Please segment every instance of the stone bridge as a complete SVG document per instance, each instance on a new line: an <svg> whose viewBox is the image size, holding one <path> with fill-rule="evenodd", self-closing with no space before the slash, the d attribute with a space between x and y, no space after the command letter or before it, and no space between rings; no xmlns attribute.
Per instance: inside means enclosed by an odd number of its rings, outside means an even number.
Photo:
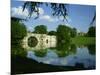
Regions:
<svg viewBox="0 0 100 75"><path fill-rule="evenodd" d="M55 47L56 45L56 36L52 36L45 34L41 34L31 33L27 33L27 36L23 38L25 39L22 40L22 44L23 48L25 48L31 50L38 50L47 48L51 47ZM36 46L34 47L30 47L28 44L28 40L31 36L32 37L36 38L38 42ZM34 42L33 41L33 43L34 43Z"/></svg>

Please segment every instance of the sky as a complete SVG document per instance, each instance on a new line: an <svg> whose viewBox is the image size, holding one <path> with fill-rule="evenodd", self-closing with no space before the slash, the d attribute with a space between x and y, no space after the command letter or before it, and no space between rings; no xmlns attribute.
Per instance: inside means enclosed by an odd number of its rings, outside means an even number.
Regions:
<svg viewBox="0 0 100 75"><path fill-rule="evenodd" d="M67 16L68 22L67 21L63 21L62 15L60 18L59 18L51 15L52 10L51 9L51 8L44 5L41 5L41 7L39 7L39 14L40 14L38 19L33 19L36 17L36 13L32 13L32 14L31 18L28 18L28 16L29 12L27 8L23 11L22 5L23 7L24 3L23 1L12 1L11 4L11 16L21 18L27 18L27 21L23 21L23 22L26 26L28 31L34 31L34 27L38 25L46 25L48 29L48 31L54 30L55 31L58 26L58 25L63 24L65 25L73 28L74 27L78 29L76 30L83 32L87 32L90 25L89 25L92 20L93 17L96 11L96 7L95 6L87 5L80 5L70 4L66 6L68 9L68 18Z"/></svg>

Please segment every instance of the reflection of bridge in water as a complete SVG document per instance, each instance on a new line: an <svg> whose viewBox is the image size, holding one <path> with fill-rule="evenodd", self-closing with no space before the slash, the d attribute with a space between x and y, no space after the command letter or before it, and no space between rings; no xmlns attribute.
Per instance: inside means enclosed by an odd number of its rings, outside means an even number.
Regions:
<svg viewBox="0 0 100 75"><path fill-rule="evenodd" d="M27 33L27 35L28 36L24 37L22 44L23 48L30 50L37 50L44 49L52 47L56 47L56 41L57 43L56 38L56 36L52 36L45 34L39 34L31 33ZM35 37L36 38L38 42L36 46L34 47L30 47L28 44L28 39L31 37ZM33 41L33 43L34 43L34 42Z"/></svg>

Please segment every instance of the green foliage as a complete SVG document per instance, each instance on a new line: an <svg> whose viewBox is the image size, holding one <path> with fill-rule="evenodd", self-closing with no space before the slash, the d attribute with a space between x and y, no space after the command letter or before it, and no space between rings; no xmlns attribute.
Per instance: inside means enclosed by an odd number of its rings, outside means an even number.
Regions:
<svg viewBox="0 0 100 75"><path fill-rule="evenodd" d="M49 30L48 35L56 35L56 31L50 31Z"/></svg>
<svg viewBox="0 0 100 75"><path fill-rule="evenodd" d="M76 54L77 50L76 51L77 48L75 44L71 44L70 47L69 54Z"/></svg>
<svg viewBox="0 0 100 75"><path fill-rule="evenodd" d="M60 57L65 57L69 55L70 54L66 51L63 51L59 50L61 51L56 51L56 53L58 56L58 57L62 58Z"/></svg>
<svg viewBox="0 0 100 75"><path fill-rule="evenodd" d="M95 49L96 51L96 45L94 44L91 45L87 45L87 47L89 51L89 52L91 55L95 55L96 53Z"/></svg>
<svg viewBox="0 0 100 75"><path fill-rule="evenodd" d="M11 52L12 57L13 56L17 56L26 57L27 53L27 51L20 46L16 45L12 45Z"/></svg>
<svg viewBox="0 0 100 75"><path fill-rule="evenodd" d="M71 37L76 37L77 35L77 30L78 29L74 28L72 29L71 30Z"/></svg>
<svg viewBox="0 0 100 75"><path fill-rule="evenodd" d="M11 21L11 54L14 55L25 56L26 52L24 50L21 46L21 41L24 37L24 35L25 37L27 33L25 25L19 22L21 20L14 18L12 18Z"/></svg>
<svg viewBox="0 0 100 75"><path fill-rule="evenodd" d="M88 31L87 34L87 36L91 37L95 37L96 35L96 28L93 26L91 26Z"/></svg>
<svg viewBox="0 0 100 75"><path fill-rule="evenodd" d="M35 50L34 53L37 57L45 57L47 53L47 50L46 49L43 49L39 50Z"/></svg>
<svg viewBox="0 0 100 75"><path fill-rule="evenodd" d="M18 22L20 21L13 21L12 19L11 24L11 38L16 40L17 39L23 39L24 37L25 35L26 37L27 31L25 25L21 23Z"/></svg>
<svg viewBox="0 0 100 75"><path fill-rule="evenodd" d="M63 57L67 56L71 54L75 54L76 52L76 45L68 43L59 43L57 44L57 48L56 52L59 57Z"/></svg>
<svg viewBox="0 0 100 75"><path fill-rule="evenodd" d="M63 20L67 20L67 17L65 16L68 16L68 11L67 6L69 5L64 4L52 3L48 3L34 2L29 2L27 1L24 3L23 10L25 10L25 8L28 8L30 17L34 11L37 15L37 17L35 17L36 20L39 16L39 7L41 7L41 5L46 5L46 6L51 8L52 10L51 14L54 16L58 16L59 18L61 16L65 19Z"/></svg>
<svg viewBox="0 0 100 75"><path fill-rule="evenodd" d="M34 33L43 34L47 34L47 27L44 25L41 25L37 26L33 29L35 29L34 32Z"/></svg>
<svg viewBox="0 0 100 75"><path fill-rule="evenodd" d="M58 56L59 57L64 57L69 55L69 44L65 43L57 43L57 48L56 52Z"/></svg>
<svg viewBox="0 0 100 75"><path fill-rule="evenodd" d="M66 42L70 42L70 28L64 25L59 25L57 29L57 41L60 42L65 43Z"/></svg>

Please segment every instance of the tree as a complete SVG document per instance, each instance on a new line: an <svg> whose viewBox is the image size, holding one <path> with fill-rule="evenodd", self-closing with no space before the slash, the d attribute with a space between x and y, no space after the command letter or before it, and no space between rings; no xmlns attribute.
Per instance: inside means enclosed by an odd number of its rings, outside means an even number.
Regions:
<svg viewBox="0 0 100 75"><path fill-rule="evenodd" d="M56 31L50 31L49 30L48 35L56 35Z"/></svg>
<svg viewBox="0 0 100 75"><path fill-rule="evenodd" d="M22 23L20 23L20 20L16 18L12 18L11 21L11 40L12 38L11 42L12 44L17 43L15 44L19 44L24 37L25 35L26 37L27 31L25 25Z"/></svg>
<svg viewBox="0 0 100 75"><path fill-rule="evenodd" d="M87 36L91 37L95 37L96 35L96 30L95 26L91 26L90 28L89 26L89 29L87 33Z"/></svg>
<svg viewBox="0 0 100 75"><path fill-rule="evenodd" d="M59 25L57 29L57 38L58 44L60 42L65 43L66 42L70 42L70 28L64 25Z"/></svg>
<svg viewBox="0 0 100 75"><path fill-rule="evenodd" d="M37 26L33 29L35 29L34 32L34 33L43 34L47 34L47 27L44 25L41 25Z"/></svg>
<svg viewBox="0 0 100 75"><path fill-rule="evenodd" d="M26 36L27 32L25 25L22 23L21 22L22 19L12 17L11 20L11 54L14 56L19 55L17 56L25 57L26 55L26 50L23 49L21 45L21 43L22 39Z"/></svg>
<svg viewBox="0 0 100 75"><path fill-rule="evenodd" d="M77 34L77 29L76 28L72 28L71 31L71 37L75 37Z"/></svg>
<svg viewBox="0 0 100 75"><path fill-rule="evenodd" d="M50 13L54 16L59 16L57 17L63 16L64 20L67 20L68 13L67 6L66 4L62 4L52 3L48 3L34 2L27 2L29 1L25 2L23 6L23 10L26 8L30 9L29 10L29 16L31 16L34 11L37 15L37 17L35 19L39 17L39 7L41 7L41 5L44 5L42 4L46 5L46 6L51 8L52 9L52 13Z"/></svg>

